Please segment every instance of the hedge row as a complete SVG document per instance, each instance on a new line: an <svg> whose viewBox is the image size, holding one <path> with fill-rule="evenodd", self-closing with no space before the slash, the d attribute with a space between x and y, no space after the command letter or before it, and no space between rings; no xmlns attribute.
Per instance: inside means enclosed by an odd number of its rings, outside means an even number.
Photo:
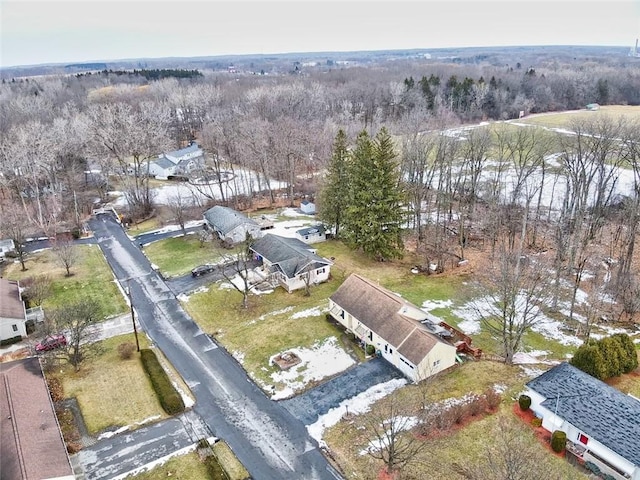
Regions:
<svg viewBox="0 0 640 480"><path fill-rule="evenodd" d="M19 342L22 340L22 336L18 335L13 337L1 340L0 341L0 346L6 346L14 344Z"/></svg>
<svg viewBox="0 0 640 480"><path fill-rule="evenodd" d="M628 335L620 333L602 339L598 341L591 340L578 348L570 362L575 367L601 380L605 380L609 378L633 371L638 367L638 362L637 353L633 342Z"/></svg>
<svg viewBox="0 0 640 480"><path fill-rule="evenodd" d="M156 354L149 348L140 350L140 356L143 367L152 384L161 405L168 415L173 415L184 412L185 406L181 396L176 390L172 384L167 374L158 360Z"/></svg>

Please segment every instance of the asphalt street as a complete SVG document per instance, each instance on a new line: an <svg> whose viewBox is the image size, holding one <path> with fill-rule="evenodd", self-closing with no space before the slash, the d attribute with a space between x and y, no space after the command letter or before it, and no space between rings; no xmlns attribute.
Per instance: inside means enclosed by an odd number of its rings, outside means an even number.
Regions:
<svg viewBox="0 0 640 480"><path fill-rule="evenodd" d="M280 404L270 400L248 377L243 369L227 352L211 340L184 311L171 290L150 264L137 244L131 241L113 215L104 213L91 220L90 227L107 260L121 284L130 287L134 306L140 325L171 362L189 386L196 399L194 410L201 417L213 436L224 439L255 480L316 479L334 480L341 477L331 467L319 450L316 442L309 436L303 423ZM97 463L79 463L85 470L86 478L94 478L90 470L100 463L97 451ZM120 452L122 462L134 455L129 447Z"/></svg>

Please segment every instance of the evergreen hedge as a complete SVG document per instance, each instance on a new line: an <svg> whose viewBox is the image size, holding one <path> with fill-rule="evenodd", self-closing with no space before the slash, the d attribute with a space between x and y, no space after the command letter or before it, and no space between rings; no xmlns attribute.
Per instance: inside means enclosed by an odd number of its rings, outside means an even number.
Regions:
<svg viewBox="0 0 640 480"><path fill-rule="evenodd" d="M172 415L178 414L184 412L185 406L181 396L175 389L168 376L158 360L156 354L149 348L140 350L140 356L143 367L158 397L160 403L167 414Z"/></svg>
<svg viewBox="0 0 640 480"><path fill-rule="evenodd" d="M531 398L528 396L523 394L519 396L518 400L519 406L522 411L525 411L529 409L531 404Z"/></svg>
<svg viewBox="0 0 640 480"><path fill-rule="evenodd" d="M638 361L637 354L634 343L627 334L620 333L602 339L598 341L589 341L578 348L570 362L574 366L598 379L603 380L626 373L628 373L638 368Z"/></svg>
<svg viewBox="0 0 640 480"><path fill-rule="evenodd" d="M560 430L557 430L552 433L551 443L551 447L553 451L557 453L561 453L565 449L566 445L566 433Z"/></svg>

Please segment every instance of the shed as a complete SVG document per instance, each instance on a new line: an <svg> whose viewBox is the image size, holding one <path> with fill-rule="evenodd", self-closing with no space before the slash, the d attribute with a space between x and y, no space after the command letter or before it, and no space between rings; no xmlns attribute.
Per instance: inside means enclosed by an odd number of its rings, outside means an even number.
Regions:
<svg viewBox="0 0 640 480"><path fill-rule="evenodd" d="M306 200L305 200L301 202L300 209L302 213L308 214L312 215L316 213L316 207L314 203L310 201Z"/></svg>

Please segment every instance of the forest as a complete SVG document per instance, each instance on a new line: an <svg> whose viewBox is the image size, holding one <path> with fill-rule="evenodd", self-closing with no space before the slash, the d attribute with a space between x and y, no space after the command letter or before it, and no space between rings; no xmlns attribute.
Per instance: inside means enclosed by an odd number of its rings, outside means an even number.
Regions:
<svg viewBox="0 0 640 480"><path fill-rule="evenodd" d="M334 186L333 198L353 199L351 186L366 192L367 177L384 170L394 187L393 201L405 214L392 226L376 224L381 232L394 232L393 247L368 245L360 240L373 226L342 224L345 240L382 260L399 255L398 248L412 244L428 273L451 269L466 259L469 248L481 243L511 290L502 294L515 302L528 301L520 296L523 290L539 298L543 262L531 262L529 255L544 253L555 280L549 301L557 305L562 278L572 292L571 319L577 295L593 266L606 261L612 275L605 283L590 281L618 299L616 318L632 318L638 309L639 288L633 266L640 197L640 128L630 119L601 116L577 119L569 126L570 134L505 122L536 113L582 109L587 105L640 105L640 65L635 58L557 57L552 52L520 60L517 49L508 63L497 64L474 52L472 61L419 57L337 66L326 61L309 67L297 62L261 75L239 66L235 71L193 70L177 76L174 69L143 71L171 73L170 78L133 72L129 75L56 75L3 79L0 89L0 166L1 236L18 239L78 229L97 201L107 201L110 189L124 192L131 218L144 218L154 211L154 180L145 174L151 159L196 140L207 154L206 167L196 175L214 185L207 190L200 187L199 209L219 202L237 207L259 201L275 204L277 198L311 198L318 201L323 220L337 226L326 191ZM374 161L346 183L329 182L339 160L349 163L364 142L374 146L385 141L385 169ZM247 184L243 194L230 197L220 185L228 171ZM349 217L358 219L375 199L346 206ZM586 316L596 322L610 304L604 300ZM345 155L335 155L339 137ZM399 221L405 243L398 238Z"/></svg>

